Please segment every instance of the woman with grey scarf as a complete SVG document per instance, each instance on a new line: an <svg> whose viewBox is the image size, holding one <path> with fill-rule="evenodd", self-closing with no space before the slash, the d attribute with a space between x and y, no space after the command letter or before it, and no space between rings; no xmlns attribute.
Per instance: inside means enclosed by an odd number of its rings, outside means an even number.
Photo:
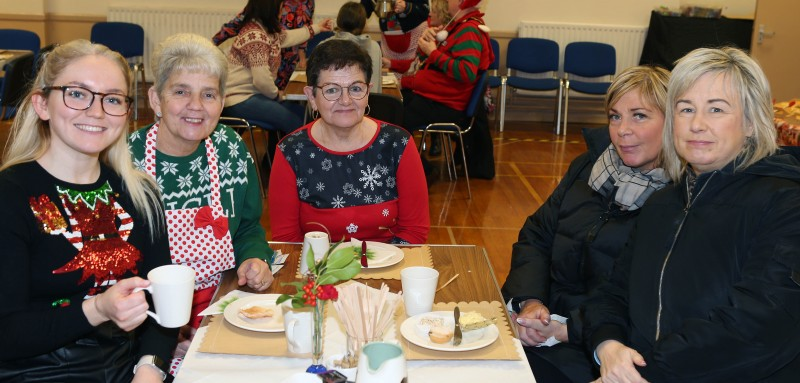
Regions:
<svg viewBox="0 0 800 383"><path fill-rule="evenodd" d="M669 72L661 68L638 66L621 72L611 85L606 96L605 107L609 120L608 129L583 129L588 151L575 159L559 184L544 204L525 223L513 248L511 269L502 290L518 328L519 335L538 382L592 381L599 375L590 356L584 352L581 335L582 319L579 308L597 286L610 275L615 260L630 234L640 209L650 195L667 184L669 179L660 166L666 95Z"/></svg>

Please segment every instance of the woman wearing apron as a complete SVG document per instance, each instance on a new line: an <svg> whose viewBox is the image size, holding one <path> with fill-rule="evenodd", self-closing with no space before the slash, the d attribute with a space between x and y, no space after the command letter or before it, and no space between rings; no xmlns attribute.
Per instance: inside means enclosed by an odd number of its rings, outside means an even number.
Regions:
<svg viewBox="0 0 800 383"><path fill-rule="evenodd" d="M150 103L157 117L157 123L132 133L128 141L135 165L153 177L160 188L166 213L172 262L189 265L197 272L192 320L183 332L174 359L182 358L201 319L197 314L207 307L224 271L238 266L239 284L263 292L273 280L269 265L273 253L266 243L264 230L260 225L262 202L255 167L247 148L237 133L218 123L223 104L227 65L224 55L207 38L190 34L178 34L168 38L155 49L152 60L155 82L149 93Z"/></svg>

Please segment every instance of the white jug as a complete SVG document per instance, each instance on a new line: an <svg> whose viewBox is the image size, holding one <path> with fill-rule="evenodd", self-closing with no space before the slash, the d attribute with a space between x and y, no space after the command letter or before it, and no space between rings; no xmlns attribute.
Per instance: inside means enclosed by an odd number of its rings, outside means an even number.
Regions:
<svg viewBox="0 0 800 383"><path fill-rule="evenodd" d="M407 379L406 359L400 346L391 343L379 342L366 344L362 349L359 358L356 379L356 383L405 383Z"/></svg>

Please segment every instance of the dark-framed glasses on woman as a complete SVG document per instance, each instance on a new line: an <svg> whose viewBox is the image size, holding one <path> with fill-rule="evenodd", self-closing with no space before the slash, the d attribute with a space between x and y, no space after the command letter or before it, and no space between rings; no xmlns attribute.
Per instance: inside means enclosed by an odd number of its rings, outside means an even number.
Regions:
<svg viewBox="0 0 800 383"><path fill-rule="evenodd" d="M369 91L369 86L366 82L355 82L345 87L338 84L330 83L324 84L320 86L315 86L315 88L321 89L322 95L327 101L336 101L340 99L343 93L343 89L347 89L348 94L351 99L359 100L364 98Z"/></svg>
<svg viewBox="0 0 800 383"><path fill-rule="evenodd" d="M122 94L94 92L88 89L78 86L50 86L42 89L46 91L58 90L62 91L62 98L65 105L69 108L76 110L85 110L90 108L96 96L100 98L101 106L102 110L107 114L113 116L124 116L129 112L133 99L130 97Z"/></svg>

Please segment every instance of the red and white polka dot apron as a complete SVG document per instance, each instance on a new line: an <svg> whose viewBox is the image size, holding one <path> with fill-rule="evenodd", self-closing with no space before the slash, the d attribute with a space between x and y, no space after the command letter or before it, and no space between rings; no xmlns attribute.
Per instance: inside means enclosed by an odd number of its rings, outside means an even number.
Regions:
<svg viewBox="0 0 800 383"><path fill-rule="evenodd" d="M227 219L224 215L221 203L221 190L217 156L211 138L204 139L208 161L208 170L210 177L210 206L191 208L167 210L166 215L171 258L173 263L190 266L196 271L195 298L199 298L198 293L205 289L217 286L221 279L221 272L235 267L236 263L232 243L231 235L227 228ZM156 143L158 124L154 124L147 134L145 152L145 171L155 178L156 170ZM224 220L224 229L216 224ZM209 222L205 226L197 222ZM205 309L197 307L198 312ZM204 302L206 307L209 302Z"/></svg>

